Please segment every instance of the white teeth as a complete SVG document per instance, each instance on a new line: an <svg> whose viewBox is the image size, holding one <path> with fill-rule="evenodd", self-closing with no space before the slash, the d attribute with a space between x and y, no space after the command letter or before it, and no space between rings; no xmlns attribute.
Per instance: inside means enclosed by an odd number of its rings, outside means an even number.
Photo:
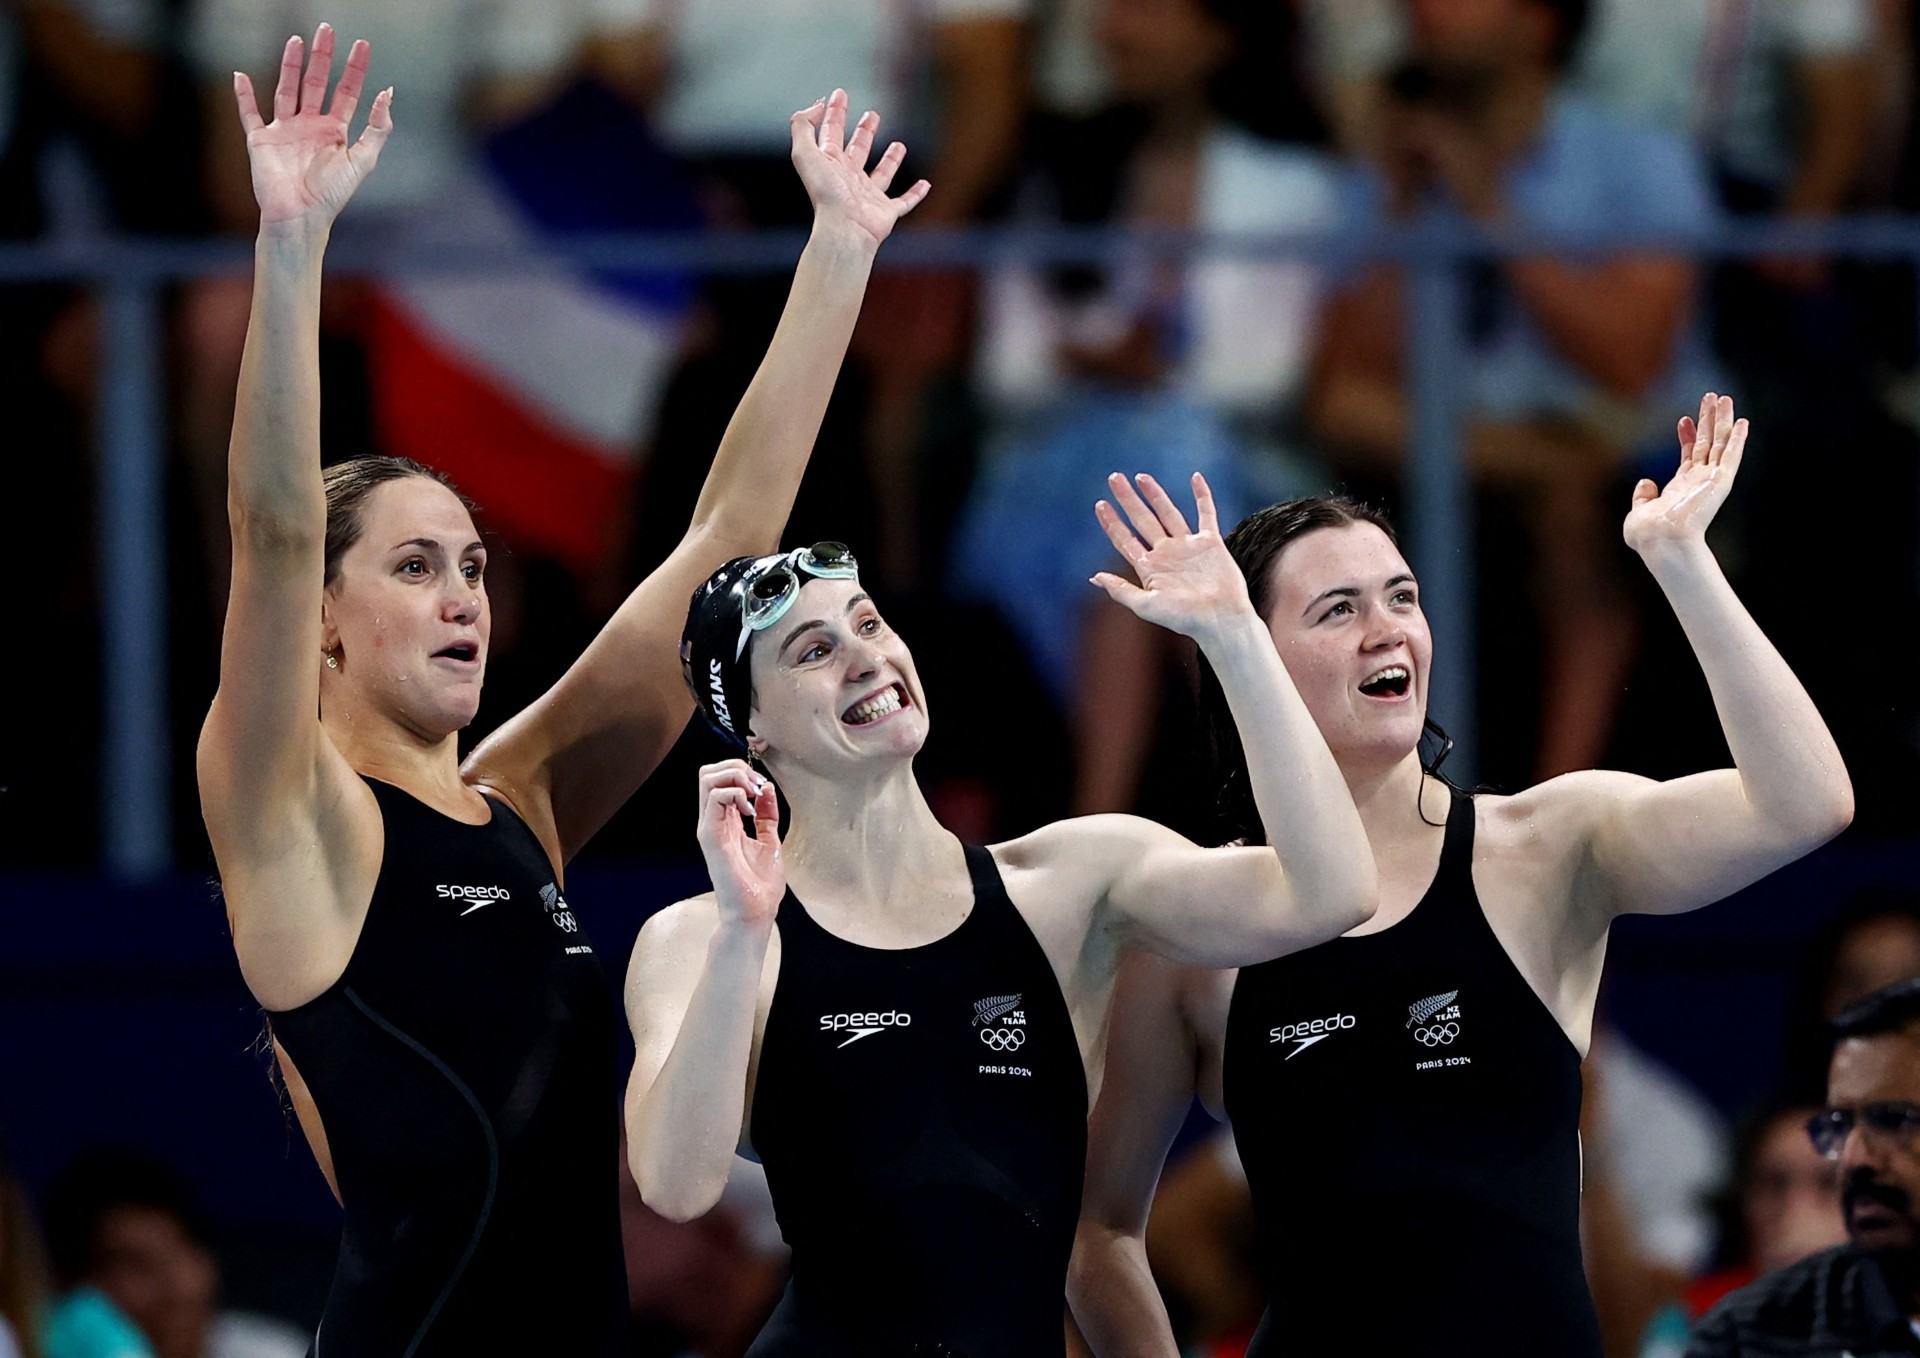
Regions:
<svg viewBox="0 0 1920 1358"><path fill-rule="evenodd" d="M897 689L890 687L881 693L857 705L847 713L844 719L848 724L865 724L898 710L902 705Z"/></svg>
<svg viewBox="0 0 1920 1358"><path fill-rule="evenodd" d="M1410 675L1405 666L1392 665L1375 672L1362 682L1361 688L1365 689L1374 685L1394 680L1410 682Z"/></svg>

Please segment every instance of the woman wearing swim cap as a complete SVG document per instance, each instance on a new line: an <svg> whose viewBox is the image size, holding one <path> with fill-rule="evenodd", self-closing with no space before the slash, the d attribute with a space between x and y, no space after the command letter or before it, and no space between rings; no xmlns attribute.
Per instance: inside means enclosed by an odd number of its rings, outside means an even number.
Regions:
<svg viewBox="0 0 1920 1358"><path fill-rule="evenodd" d="M929 702L909 650L860 586L851 557L836 544L728 565L694 596L682 653L705 712L766 774L739 758L702 769L698 835L716 889L651 918L636 941L627 991L637 1059L627 1098L630 1162L646 1202L672 1218L695 1217L718 1200L737 1148L762 1160L794 1264L787 1295L751 1351L754 1356L918 1354L1007 1358L1063 1352L1063 1291L1083 1173L1087 1109L1099 1066L1109 992L1124 947L1215 965L1266 958L1337 935L1372 914L1375 874L1353 806L1224 549L1207 485L1196 476L1197 532L1151 478L1109 483L1132 528L1102 501L1098 518L1139 579L1094 578L1137 615L1196 639L1248 735L1255 795L1277 828L1271 847L1207 850L1137 817L1099 816L1061 822L988 849L963 844L933 818L911 767L929 732ZM776 780L792 816L782 842Z"/></svg>
<svg viewBox="0 0 1920 1358"><path fill-rule="evenodd" d="M618 1022L593 950L561 893L563 866L652 770L684 727L689 706L671 650L684 598L721 561L777 542L852 329L875 249L926 188L886 195L904 149L896 144L866 171L876 118L862 118L846 142L843 94L793 115L793 162L815 205L815 224L769 355L726 432L686 537L550 691L460 761L456 741L477 710L491 636L483 545L464 501L427 467L387 458L356 458L322 471L318 337L322 261L333 221L372 169L392 126L390 89L374 97L365 132L348 140L371 53L357 42L329 102L334 31L322 25L307 60L297 37L284 48L270 122L262 118L247 76L235 74L235 95L261 211L253 296L228 467L234 566L218 688L197 752L200 793L244 979L266 1010L294 1109L345 1212L339 1262L316 1344L320 1355L624 1354L627 1299L615 1186Z"/></svg>
<svg viewBox="0 0 1920 1358"><path fill-rule="evenodd" d="M1093 1120L1085 1210L1070 1288L1075 1317L1100 1357L1176 1358L1175 1342L1143 1248L1147 1212L1166 1152L1195 1095L1231 1120L1262 1238L1261 1273L1271 1304L1249 1354L1600 1355L1600 1335L1583 1273L1579 1224L1581 1078L1611 921L1623 914L1674 914L1714 902L1815 848L1849 823L1854 799L1842 758L1810 698L1735 595L1706 542L1706 531L1734 483L1749 429L1728 398L1711 394L1679 425L1680 467L1665 487L1639 481L1622 531L1670 602L1711 690L1734 766L1663 781L1608 770L1570 773L1511 796L1467 795L1434 776L1421 748L1433 651L1413 574L1378 512L1333 496L1275 505L1248 518L1227 538L1270 634L1353 792L1381 872L1381 910L1348 936L1237 973L1131 960L1119 988L1106 1086ZM1231 814L1254 843L1277 823L1245 793L1257 753L1248 724L1217 721L1219 765Z"/></svg>

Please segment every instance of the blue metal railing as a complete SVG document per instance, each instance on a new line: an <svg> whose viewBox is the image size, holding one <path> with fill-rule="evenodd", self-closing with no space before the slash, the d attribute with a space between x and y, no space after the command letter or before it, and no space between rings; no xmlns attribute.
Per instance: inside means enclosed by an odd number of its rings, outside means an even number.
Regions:
<svg viewBox="0 0 1920 1358"><path fill-rule="evenodd" d="M1583 256L1638 251L1697 257L1842 256L1920 266L1920 218L1861 217L1820 222L1723 221L1707 232L1479 230L1440 220L1360 235L1193 232L1112 228L1007 228L903 232L885 248L880 267L893 270L1206 258L1295 258L1339 268L1377 259L1406 264L1412 427L1408 460L1406 534L1433 632L1444 641L1433 706L1460 744L1450 770L1470 780L1475 742L1474 545L1471 499L1463 456L1460 356L1465 348L1465 264L1520 255ZM154 880L170 869L165 560L161 288L185 279L249 271L253 255L248 241L93 240L0 245L0 283L61 282L95 286L103 295L103 356L97 407L104 730L101 778L104 866L123 881ZM628 272L672 270L743 273L787 270L800 252L804 232L688 233L548 238L536 245L411 246L342 242L329 253L332 274L446 275L570 265Z"/></svg>

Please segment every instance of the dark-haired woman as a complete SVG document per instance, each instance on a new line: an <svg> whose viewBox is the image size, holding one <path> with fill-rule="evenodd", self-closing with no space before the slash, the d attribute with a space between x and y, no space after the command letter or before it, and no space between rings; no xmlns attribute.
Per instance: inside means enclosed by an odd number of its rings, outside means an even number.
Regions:
<svg viewBox="0 0 1920 1358"><path fill-rule="evenodd" d="M218 690L198 747L200 791L244 978L267 1011L296 1112L346 1214L338 1268L315 1343L319 1355L622 1354L626 1293L616 1203L617 1019L592 950L561 893L563 866L663 757L691 711L673 648L686 596L722 560L772 545L786 516L856 315L875 249L927 188L886 196L904 150L896 143L866 172L877 119L864 116L843 145L847 106L841 93L793 116L793 161L816 207L814 229L768 357L727 430L687 536L552 690L459 762L456 736L475 716L487 659L486 550L460 497L414 465L362 459L321 474L317 330L322 257L332 221L370 171L391 128L391 90L379 94L357 142L347 132L369 68L367 44L355 43L330 105L325 105L335 36L322 25L306 62L298 37L286 44L270 123L261 118L247 77L234 78L262 222L228 473L234 566Z"/></svg>
<svg viewBox="0 0 1920 1358"><path fill-rule="evenodd" d="M720 1197L737 1147L761 1159L793 1261L790 1289L751 1352L754 1358L1039 1358L1064 1352L1063 1295L1079 1202L1090 1092L1095 1091L1109 995L1122 948L1134 945L1209 966L1266 958L1335 936L1372 912L1373 864L1340 775L1273 651L1215 524L1211 496L1197 476L1198 532L1151 479L1109 481L1132 521L1130 532L1103 501L1101 522L1142 583L1096 579L1145 620L1192 636L1212 661L1234 715L1247 725L1253 795L1277 828L1269 846L1209 851L1154 823L1118 814L1064 821L992 848L964 845L934 819L911 767L929 732L927 697L908 649L864 592L844 551L819 549L731 563L694 597L683 650L710 720L766 773L737 758L702 770L699 836L715 891L664 910L640 931L628 980L637 1059L627 1098L630 1164L646 1202L675 1219L701 1214ZM783 845L775 779L792 814ZM976 682L993 682L994 658L983 650Z"/></svg>
<svg viewBox="0 0 1920 1358"><path fill-rule="evenodd" d="M1625 913L1677 913L1717 900L1825 842L1851 820L1852 789L1835 745L1806 693L1733 594L1704 538L1733 482L1748 432L1727 398L1710 395L1679 426L1681 467L1665 488L1641 481L1623 530L1669 600L1709 683L1735 766L1665 782L1601 770L1564 775L1512 796L1466 795L1433 776L1421 753L1432 651L1413 576L1381 516L1347 500L1317 499L1274 506L1241 523L1228 538L1279 653L1351 788L1381 874L1382 908L1366 926L1321 946L1236 972L1181 970L1140 958L1119 987L1105 1088L1093 1121L1087 1193L1070 1291L1075 1315L1100 1357L1176 1353L1142 1243L1149 1202L1167 1148L1195 1094L1231 1121L1259 1223L1269 1310L1250 1354L1599 1355L1599 1338L1582 1271L1579 1230L1581 1075L1611 919ZM1256 843L1274 823L1244 798L1244 756L1231 738L1221 742L1228 793Z"/></svg>

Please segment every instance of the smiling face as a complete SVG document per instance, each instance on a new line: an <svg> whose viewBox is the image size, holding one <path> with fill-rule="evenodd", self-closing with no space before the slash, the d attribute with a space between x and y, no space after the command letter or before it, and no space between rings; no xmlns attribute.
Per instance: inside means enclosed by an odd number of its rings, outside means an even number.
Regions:
<svg viewBox="0 0 1920 1358"><path fill-rule="evenodd" d="M822 775L886 760L912 759L926 739L928 725L924 699L907 645L886 624L857 580L806 578L790 610L775 624L753 636L749 657L753 694L750 744L778 779L783 769L802 769Z"/></svg>
<svg viewBox="0 0 1920 1358"><path fill-rule="evenodd" d="M483 579L486 554L466 508L452 491L427 477L412 476L378 485L359 507L360 536L342 555L338 573L326 588L323 605L323 648L337 660L337 669L323 670L323 702L372 707L432 741L464 728L477 714L491 625Z"/></svg>
<svg viewBox="0 0 1920 1358"><path fill-rule="evenodd" d="M1386 534L1369 522L1311 530L1286 545L1270 568L1270 599L1266 619L1279 654L1334 756L1344 765L1351 761L1394 762L1417 748L1426 714L1431 641L1412 571Z"/></svg>

